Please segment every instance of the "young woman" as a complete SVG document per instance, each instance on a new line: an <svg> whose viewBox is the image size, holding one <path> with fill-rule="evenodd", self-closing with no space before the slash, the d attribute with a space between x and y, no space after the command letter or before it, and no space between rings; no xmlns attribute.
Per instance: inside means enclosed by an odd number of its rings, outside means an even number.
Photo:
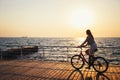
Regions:
<svg viewBox="0 0 120 80"><path fill-rule="evenodd" d="M89 58L89 66L86 68L90 69L91 63L90 65L91 57L90 56L94 55L94 52L97 51L97 46L93 36L90 30L89 29L87 30L86 31L87 36L85 40L79 47L84 47L88 45L90 46L90 49L86 50L85 52L90 55Z"/></svg>

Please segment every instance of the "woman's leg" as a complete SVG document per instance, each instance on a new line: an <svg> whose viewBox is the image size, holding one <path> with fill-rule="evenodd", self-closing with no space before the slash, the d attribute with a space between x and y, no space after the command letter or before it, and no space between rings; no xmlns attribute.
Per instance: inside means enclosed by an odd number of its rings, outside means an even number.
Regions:
<svg viewBox="0 0 120 80"><path fill-rule="evenodd" d="M91 65L94 54L94 50L93 52L92 48L89 49L85 51L87 55L88 54L89 55L88 62L89 65L88 65L87 69L91 69L90 68L92 64Z"/></svg>
<svg viewBox="0 0 120 80"><path fill-rule="evenodd" d="M92 48L91 47L90 52L89 63L90 67L92 64L91 65L93 57L94 56L94 52Z"/></svg>
<svg viewBox="0 0 120 80"><path fill-rule="evenodd" d="M91 63L91 55L90 51L91 53L90 49L88 49L85 51L88 56L88 67L85 68L90 69Z"/></svg>

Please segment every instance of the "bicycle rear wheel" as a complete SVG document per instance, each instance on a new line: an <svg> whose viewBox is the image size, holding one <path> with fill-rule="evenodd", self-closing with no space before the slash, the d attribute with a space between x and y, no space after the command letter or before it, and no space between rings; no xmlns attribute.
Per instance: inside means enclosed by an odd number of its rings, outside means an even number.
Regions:
<svg viewBox="0 0 120 80"><path fill-rule="evenodd" d="M102 57L96 57L93 62L93 67L95 70L96 71L101 73L107 71L108 67L108 63L107 60Z"/></svg>
<svg viewBox="0 0 120 80"><path fill-rule="evenodd" d="M82 58L78 55L73 55L75 56L72 56L71 60L71 64L75 69L79 69L83 67L84 66L84 62Z"/></svg>

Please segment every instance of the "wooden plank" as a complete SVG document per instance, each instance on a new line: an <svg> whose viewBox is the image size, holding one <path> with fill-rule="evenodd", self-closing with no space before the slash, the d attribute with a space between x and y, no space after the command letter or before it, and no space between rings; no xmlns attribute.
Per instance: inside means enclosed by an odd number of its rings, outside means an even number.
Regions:
<svg viewBox="0 0 120 80"><path fill-rule="evenodd" d="M81 74L82 75L84 79L89 78L91 75L92 79L92 80L96 80L96 77L98 77L98 75L101 80L104 78L104 80L118 80L120 75L120 66L110 65L110 66L107 72L106 72L102 74L100 73L99 75L97 72L96 73L92 67L90 70L86 70L85 67L84 67L78 71L74 71L74 68L69 64L71 63L65 62L58 62L42 61L38 61L22 60L14 60L12 61L0 61L0 80L42 80L40 79L47 80L68 80L68 78L72 79L73 80L82 80Z"/></svg>

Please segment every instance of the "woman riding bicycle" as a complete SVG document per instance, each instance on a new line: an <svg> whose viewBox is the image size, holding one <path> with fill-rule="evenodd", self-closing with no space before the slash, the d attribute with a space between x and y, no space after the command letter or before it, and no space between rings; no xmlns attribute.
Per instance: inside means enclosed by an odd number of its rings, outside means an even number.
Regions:
<svg viewBox="0 0 120 80"><path fill-rule="evenodd" d="M85 51L88 55L89 53L89 66L86 68L90 69L91 64L90 60L91 62L91 57L90 56L94 55L94 52L97 51L97 46L93 36L90 30L89 29L87 30L86 31L87 36L85 41L79 46L77 47L84 47L88 45L90 46L90 49L88 49Z"/></svg>

